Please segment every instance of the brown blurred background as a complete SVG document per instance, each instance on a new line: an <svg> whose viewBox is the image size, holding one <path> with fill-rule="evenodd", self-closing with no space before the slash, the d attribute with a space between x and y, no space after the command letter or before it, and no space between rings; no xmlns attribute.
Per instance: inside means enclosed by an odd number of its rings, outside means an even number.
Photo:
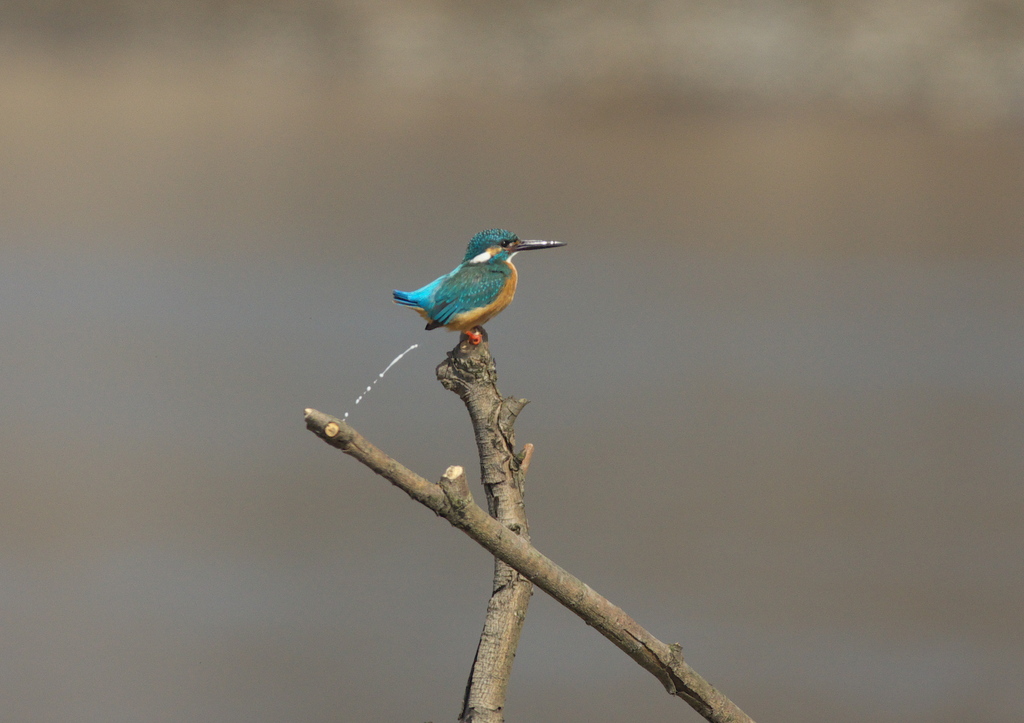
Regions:
<svg viewBox="0 0 1024 723"><path fill-rule="evenodd" d="M519 298L489 329L504 392L534 400L518 421L519 441L538 445L527 494L535 544L685 652L689 662L760 721L1003 721L1024 719L1024 9L1017 0L782 0L707 2L145 2L33 0L0 8L0 452L0 716L5 722L454 720L490 586L490 561L480 549L303 429L303 406L343 414L376 443L430 479L455 462L475 469L475 452L462 404L434 380L433 369L456 340L390 303L391 288L412 289L453 268L473 232L496 226L570 245L521 260ZM506 714L510 721L699 720L691 711L580 621L537 594L520 649ZM415 341L420 344L357 406L352 402L392 358Z"/></svg>

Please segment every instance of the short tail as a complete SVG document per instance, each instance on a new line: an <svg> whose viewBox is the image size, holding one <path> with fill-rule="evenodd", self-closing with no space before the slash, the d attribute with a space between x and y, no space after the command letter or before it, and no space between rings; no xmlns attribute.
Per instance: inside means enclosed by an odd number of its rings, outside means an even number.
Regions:
<svg viewBox="0 0 1024 723"><path fill-rule="evenodd" d="M421 308L419 302L413 298L412 293L397 290L393 290L393 299L396 304L414 308Z"/></svg>

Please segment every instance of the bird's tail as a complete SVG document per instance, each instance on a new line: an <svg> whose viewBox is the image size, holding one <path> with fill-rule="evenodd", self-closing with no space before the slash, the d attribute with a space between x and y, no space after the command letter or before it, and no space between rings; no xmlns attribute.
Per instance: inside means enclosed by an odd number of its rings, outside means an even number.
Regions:
<svg viewBox="0 0 1024 723"><path fill-rule="evenodd" d="M406 292L397 290L393 290L393 296L394 302L407 307L420 308L420 302L413 297L414 292Z"/></svg>

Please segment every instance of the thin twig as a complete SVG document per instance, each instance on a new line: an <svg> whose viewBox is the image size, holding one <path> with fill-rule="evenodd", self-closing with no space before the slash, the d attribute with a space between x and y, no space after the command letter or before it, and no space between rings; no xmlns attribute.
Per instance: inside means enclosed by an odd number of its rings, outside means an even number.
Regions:
<svg viewBox="0 0 1024 723"><path fill-rule="evenodd" d="M686 663L679 644L668 645L657 639L622 610L542 554L526 540L501 524L474 502L462 467L450 466L438 484L432 483L405 467L373 445L344 421L308 408L305 415L306 427L329 444L350 455L464 532L495 556L511 566L606 637L660 681L670 693L683 699L707 720L717 723L753 722L739 707L712 686Z"/></svg>

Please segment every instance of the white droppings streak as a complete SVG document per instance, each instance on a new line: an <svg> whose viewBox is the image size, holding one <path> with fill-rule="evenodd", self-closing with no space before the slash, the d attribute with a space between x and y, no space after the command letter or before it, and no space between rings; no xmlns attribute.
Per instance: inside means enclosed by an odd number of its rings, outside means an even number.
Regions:
<svg viewBox="0 0 1024 723"><path fill-rule="evenodd" d="M362 400L372 389L377 382L384 377L387 372L400 360L407 354L414 349L418 347L418 344L413 344L389 363L383 371L379 373L377 379L374 380L371 386L367 386L365 391L354 401L357 406ZM349 418L349 412L344 412L343 420Z"/></svg>
<svg viewBox="0 0 1024 723"><path fill-rule="evenodd" d="M413 344L413 345L396 357L378 376L378 378L383 378L387 371L406 355L410 351L418 347L418 344Z"/></svg>

